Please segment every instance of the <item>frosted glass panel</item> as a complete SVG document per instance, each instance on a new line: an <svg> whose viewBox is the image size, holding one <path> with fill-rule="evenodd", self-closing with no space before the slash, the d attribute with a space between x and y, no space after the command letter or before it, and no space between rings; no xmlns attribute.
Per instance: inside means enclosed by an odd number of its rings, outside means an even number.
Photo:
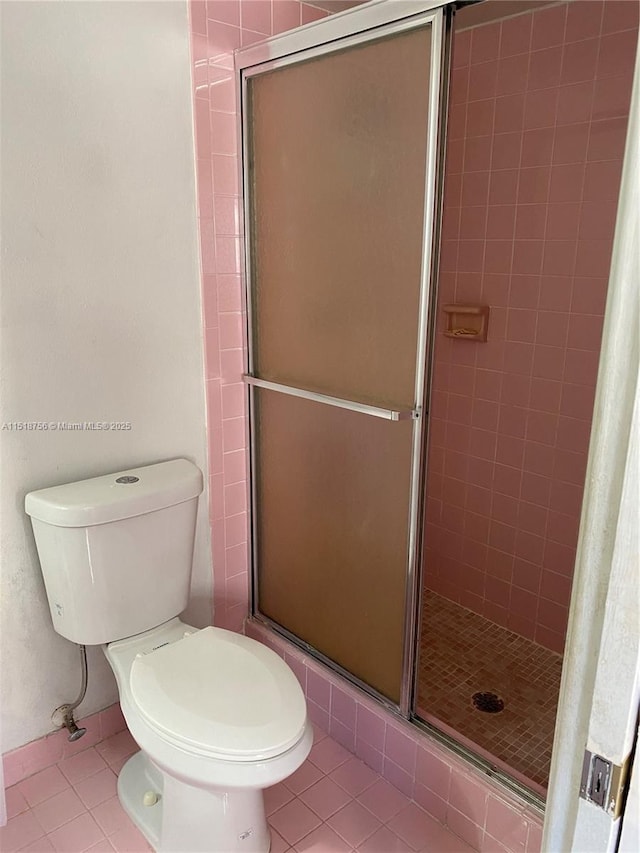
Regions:
<svg viewBox="0 0 640 853"><path fill-rule="evenodd" d="M395 423L265 390L255 391L256 458L255 483L259 511L256 521L256 551L260 611L397 703L400 695L407 562L412 422Z"/></svg>
<svg viewBox="0 0 640 853"><path fill-rule="evenodd" d="M422 244L431 30L428 26L262 74L249 81L249 130L251 170L254 373L261 378L363 402L411 409L414 397Z"/></svg>

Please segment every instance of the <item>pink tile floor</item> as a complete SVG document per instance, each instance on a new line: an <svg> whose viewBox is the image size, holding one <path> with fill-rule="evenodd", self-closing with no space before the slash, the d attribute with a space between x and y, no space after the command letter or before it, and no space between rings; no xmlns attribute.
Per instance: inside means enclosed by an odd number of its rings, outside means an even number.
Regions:
<svg viewBox="0 0 640 853"><path fill-rule="evenodd" d="M271 853L416 853L423 850L432 853L470 853L471 848L323 732L316 728L314 745L306 763L287 780L265 791L265 803L272 834ZM9 823L0 830L0 849L5 853L16 851L71 853L90 851L94 853L135 853L152 850L121 808L116 793L116 775L126 760L138 747L125 730L6 789Z"/></svg>

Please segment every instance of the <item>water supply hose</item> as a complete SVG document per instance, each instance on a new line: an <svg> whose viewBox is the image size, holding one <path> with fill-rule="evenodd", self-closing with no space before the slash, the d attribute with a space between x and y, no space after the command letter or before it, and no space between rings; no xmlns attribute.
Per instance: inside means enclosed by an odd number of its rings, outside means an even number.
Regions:
<svg viewBox="0 0 640 853"><path fill-rule="evenodd" d="M80 693L74 702L64 704L55 710L53 717L53 721L59 725L61 720L61 725L67 728L69 735L68 740L72 742L81 738L86 732L86 728L78 726L74 718L74 711L83 700L86 694L88 679L88 669L85 645L79 645L81 660L82 679Z"/></svg>

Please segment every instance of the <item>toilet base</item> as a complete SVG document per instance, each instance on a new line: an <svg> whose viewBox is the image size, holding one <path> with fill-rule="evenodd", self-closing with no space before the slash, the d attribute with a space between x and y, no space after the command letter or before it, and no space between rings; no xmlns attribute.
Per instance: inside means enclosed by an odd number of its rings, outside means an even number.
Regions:
<svg viewBox="0 0 640 853"><path fill-rule="evenodd" d="M125 811L154 849L158 850L162 824L163 798L163 781L161 772L153 766L140 750L132 756L122 767L118 777L117 786L118 797ZM144 806L144 795L149 791L155 791L159 796L159 801L153 806Z"/></svg>
<svg viewBox="0 0 640 853"><path fill-rule="evenodd" d="M141 750L126 762L118 776L118 795L123 808L157 853L269 853L270 837L264 809L263 792L259 789L205 789L192 786L161 772ZM144 805L145 794L156 794L158 798L154 805Z"/></svg>

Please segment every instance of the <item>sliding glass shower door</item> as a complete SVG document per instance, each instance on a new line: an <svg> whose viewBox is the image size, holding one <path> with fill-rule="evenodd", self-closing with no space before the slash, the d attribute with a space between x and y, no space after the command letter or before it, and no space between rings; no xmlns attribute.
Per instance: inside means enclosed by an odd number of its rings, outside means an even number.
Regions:
<svg viewBox="0 0 640 853"><path fill-rule="evenodd" d="M250 353L253 518L254 608L257 613L373 691L400 705L408 686L403 677L411 647L406 601L413 596L424 373L442 28L440 10L243 70Z"/></svg>

